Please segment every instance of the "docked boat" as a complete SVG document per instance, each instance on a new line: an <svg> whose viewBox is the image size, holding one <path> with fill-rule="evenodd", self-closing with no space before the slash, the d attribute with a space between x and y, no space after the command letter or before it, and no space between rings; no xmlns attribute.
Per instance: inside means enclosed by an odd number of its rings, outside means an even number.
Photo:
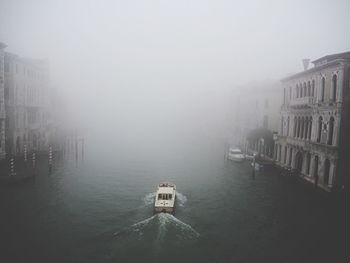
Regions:
<svg viewBox="0 0 350 263"><path fill-rule="evenodd" d="M156 193L154 211L157 213L161 212L170 213L174 213L175 209L176 191L176 185L172 183L166 182L158 184L158 188Z"/></svg>
<svg viewBox="0 0 350 263"><path fill-rule="evenodd" d="M245 157L241 150L237 148L230 148L228 152L227 158L230 160L237 162L241 162L245 160Z"/></svg>
<svg viewBox="0 0 350 263"><path fill-rule="evenodd" d="M255 160L254 159L254 155L245 155L245 159L251 161Z"/></svg>

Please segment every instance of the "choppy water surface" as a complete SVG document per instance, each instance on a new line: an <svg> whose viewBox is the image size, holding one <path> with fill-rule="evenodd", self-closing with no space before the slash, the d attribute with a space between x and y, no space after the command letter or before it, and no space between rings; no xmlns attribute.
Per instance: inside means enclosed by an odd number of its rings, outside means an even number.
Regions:
<svg viewBox="0 0 350 263"><path fill-rule="evenodd" d="M348 208L338 201L292 180L271 173L261 173L252 178L250 164L225 162L223 144L208 141L157 152L151 155L136 151L131 154L117 154L101 158L87 154L85 161L77 166L70 162L56 163L54 174L40 173L35 180L18 185L1 186L1 254L2 262L194 262L313 262L319 261L339 262L347 257L348 217L344 211ZM157 183L168 180L177 184L177 208L175 216L168 214L153 215L153 205Z"/></svg>

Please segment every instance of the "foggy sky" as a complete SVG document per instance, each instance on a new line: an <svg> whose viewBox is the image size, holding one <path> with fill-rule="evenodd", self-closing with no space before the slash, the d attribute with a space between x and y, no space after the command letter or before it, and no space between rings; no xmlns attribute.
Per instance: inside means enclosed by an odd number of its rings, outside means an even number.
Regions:
<svg viewBox="0 0 350 263"><path fill-rule="evenodd" d="M256 80L279 79L290 73L302 70L301 58L315 59L321 56L350 50L350 36L349 19L350 1L342 0L283 1L279 0L229 1L182 0L172 1L129 1L49 0L0 0L0 41L8 45L7 50L25 57L46 58L50 61L53 85L64 94L71 111L91 128L109 124L110 133L114 133L112 127L123 127L126 133L161 123L170 130L195 124L198 129L209 129L219 124L216 119L225 111L225 93L237 85ZM154 132L154 128L147 131Z"/></svg>

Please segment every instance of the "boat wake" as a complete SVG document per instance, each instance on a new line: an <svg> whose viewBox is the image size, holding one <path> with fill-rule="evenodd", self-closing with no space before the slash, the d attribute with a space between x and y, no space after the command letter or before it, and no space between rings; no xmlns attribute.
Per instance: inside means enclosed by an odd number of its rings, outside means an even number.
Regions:
<svg viewBox="0 0 350 263"><path fill-rule="evenodd" d="M183 222L172 215L167 213L160 213L153 216L142 221L138 222L123 230L115 233L114 236L131 237L135 237L139 240L144 239L149 239L157 243L161 243L169 239L173 242L184 240L196 239L201 235L189 225Z"/></svg>
<svg viewBox="0 0 350 263"><path fill-rule="evenodd" d="M184 207L186 202L187 202L187 197L183 194L179 192L176 192L176 205L182 207ZM143 199L144 204L147 206L153 205L155 201L155 197L156 193L154 192L147 194Z"/></svg>
<svg viewBox="0 0 350 263"><path fill-rule="evenodd" d="M152 193L147 194L143 199L144 204L147 206L154 204L155 200L155 198L156 192L152 192Z"/></svg>
<svg viewBox="0 0 350 263"><path fill-rule="evenodd" d="M167 213L160 213L136 223L114 234L110 243L110 251L105 254L112 262L159 262L158 259L163 258L181 257L190 253L196 253L196 244L199 240L200 234L189 225L183 222L172 215ZM201 251L198 255L199 256L203 255ZM182 251L180 255L178 251Z"/></svg>
<svg viewBox="0 0 350 263"><path fill-rule="evenodd" d="M177 192L176 191L176 195L177 205L178 205L182 207L184 206L187 201L187 197L181 193Z"/></svg>

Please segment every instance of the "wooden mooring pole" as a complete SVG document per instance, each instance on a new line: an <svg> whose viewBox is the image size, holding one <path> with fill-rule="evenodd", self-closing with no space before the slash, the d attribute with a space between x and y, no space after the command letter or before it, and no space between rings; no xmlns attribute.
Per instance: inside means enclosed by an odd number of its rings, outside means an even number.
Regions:
<svg viewBox="0 0 350 263"><path fill-rule="evenodd" d="M34 151L32 154L32 164L33 174L35 174L36 160L36 155Z"/></svg>
<svg viewBox="0 0 350 263"><path fill-rule="evenodd" d="M49 165L49 174L53 173L52 172L52 156L53 158L52 153L52 147L50 144L49 149L49 161L48 159Z"/></svg>
<svg viewBox="0 0 350 263"><path fill-rule="evenodd" d="M25 143L24 145L24 160L25 168L27 165L27 147Z"/></svg>

